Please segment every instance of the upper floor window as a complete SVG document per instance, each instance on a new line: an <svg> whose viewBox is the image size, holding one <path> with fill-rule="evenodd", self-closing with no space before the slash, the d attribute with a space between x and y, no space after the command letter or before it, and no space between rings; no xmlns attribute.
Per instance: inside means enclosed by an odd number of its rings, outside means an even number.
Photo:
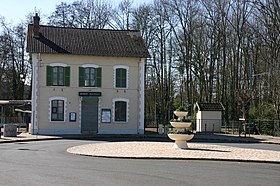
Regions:
<svg viewBox="0 0 280 186"><path fill-rule="evenodd" d="M97 67L79 67L79 86L82 87L101 87L101 77L102 73L101 68Z"/></svg>
<svg viewBox="0 0 280 186"><path fill-rule="evenodd" d="M126 66L119 65L114 67L115 79L115 88L127 88L128 86L128 67Z"/></svg>
<svg viewBox="0 0 280 186"><path fill-rule="evenodd" d="M70 86L70 67L68 66L56 66L50 65L52 66L47 66L47 86Z"/></svg>

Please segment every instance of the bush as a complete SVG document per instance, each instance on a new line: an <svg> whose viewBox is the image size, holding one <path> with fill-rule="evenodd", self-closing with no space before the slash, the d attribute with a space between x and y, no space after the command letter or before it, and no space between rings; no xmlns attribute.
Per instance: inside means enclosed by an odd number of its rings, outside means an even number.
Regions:
<svg viewBox="0 0 280 186"><path fill-rule="evenodd" d="M186 109L182 106L179 107L175 110L178 111L186 112Z"/></svg>
<svg viewBox="0 0 280 186"><path fill-rule="evenodd" d="M262 103L252 108L249 113L249 118L252 119L256 119L254 118L261 119L266 119L268 120L275 119L277 114L276 107L275 109L274 105L266 102L262 102Z"/></svg>

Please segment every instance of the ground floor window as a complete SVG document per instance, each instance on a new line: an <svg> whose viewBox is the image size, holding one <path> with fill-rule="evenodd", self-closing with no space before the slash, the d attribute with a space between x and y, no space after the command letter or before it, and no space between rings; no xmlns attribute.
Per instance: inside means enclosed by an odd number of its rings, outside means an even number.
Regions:
<svg viewBox="0 0 280 186"><path fill-rule="evenodd" d="M62 100L53 100L52 103L52 107L51 120L54 121L64 121L64 101Z"/></svg>
<svg viewBox="0 0 280 186"><path fill-rule="evenodd" d="M114 102L114 121L117 122L127 122L128 120L128 100L126 99L115 99Z"/></svg>
<svg viewBox="0 0 280 186"><path fill-rule="evenodd" d="M64 121L66 120L65 116L66 108L65 109L66 98L58 97L54 97L50 98L50 121Z"/></svg>

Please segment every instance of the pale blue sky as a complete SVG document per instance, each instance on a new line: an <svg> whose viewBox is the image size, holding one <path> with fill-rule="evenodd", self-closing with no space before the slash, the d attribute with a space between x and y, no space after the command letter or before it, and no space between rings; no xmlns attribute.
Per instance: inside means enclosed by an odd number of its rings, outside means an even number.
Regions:
<svg viewBox="0 0 280 186"><path fill-rule="evenodd" d="M35 10L40 11L43 17L48 15L55 10L56 5L60 4L62 2L66 2L71 3L75 1L76 0L0 0L0 16L4 16L6 21L6 22L14 24L16 24L26 20L26 15L31 12L35 12ZM152 0L134 0L134 5L137 5L146 2L146 3L154 1ZM118 3L122 1L120 0L111 0L113 5ZM106 1L110 2L110 0Z"/></svg>

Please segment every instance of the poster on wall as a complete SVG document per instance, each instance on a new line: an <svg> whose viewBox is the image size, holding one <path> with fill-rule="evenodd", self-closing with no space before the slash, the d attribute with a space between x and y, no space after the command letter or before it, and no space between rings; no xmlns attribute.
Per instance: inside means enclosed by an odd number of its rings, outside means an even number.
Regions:
<svg viewBox="0 0 280 186"><path fill-rule="evenodd" d="M104 123L110 123L111 121L111 109L102 109L102 115L101 122Z"/></svg>
<svg viewBox="0 0 280 186"><path fill-rule="evenodd" d="M70 114L69 118L70 122L75 122L76 120L76 113L74 112L70 112L69 116Z"/></svg>

